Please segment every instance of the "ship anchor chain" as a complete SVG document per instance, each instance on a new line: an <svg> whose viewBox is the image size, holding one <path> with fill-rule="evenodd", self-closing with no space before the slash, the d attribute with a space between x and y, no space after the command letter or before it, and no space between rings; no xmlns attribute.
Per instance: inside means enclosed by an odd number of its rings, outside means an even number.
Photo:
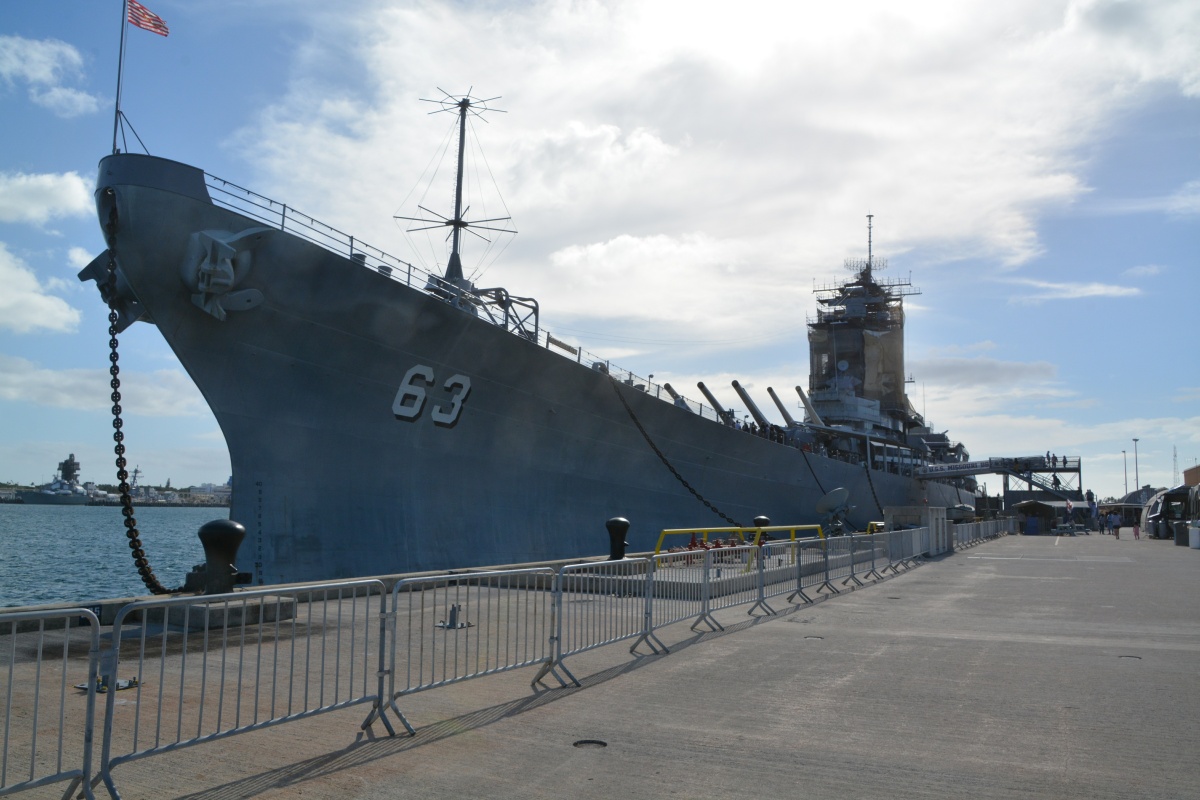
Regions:
<svg viewBox="0 0 1200 800"><path fill-rule="evenodd" d="M631 420L656 455L683 487L705 506L731 525L740 528L745 527L718 509L689 484L655 444L628 403L619 391L616 380L610 378L610 384Z"/></svg>
<svg viewBox="0 0 1200 800"><path fill-rule="evenodd" d="M114 432L113 437L122 512L132 557L144 584L151 593L156 595L172 593L160 583L150 566L143 549L134 513L125 452L119 378L117 324L119 318L116 308L116 264L112 249L111 223L110 221L109 251L107 280L109 311L110 380Z"/></svg>

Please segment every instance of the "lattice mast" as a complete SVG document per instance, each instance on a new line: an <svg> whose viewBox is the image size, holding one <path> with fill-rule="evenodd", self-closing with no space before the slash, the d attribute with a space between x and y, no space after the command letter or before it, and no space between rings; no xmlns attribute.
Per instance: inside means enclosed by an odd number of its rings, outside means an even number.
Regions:
<svg viewBox="0 0 1200 800"><path fill-rule="evenodd" d="M516 233L510 227L495 227L487 223L500 223L512 221L509 216L469 221L463 217L470 209L463 206L464 171L467 115L471 114L481 119L486 112L508 113L487 105L501 97L482 99L473 97L470 89L466 95L457 98L440 89L445 97L435 100L422 98L422 102L436 103L441 107L431 113L456 113L458 117L458 140L454 208L453 217L448 217L422 206L417 207L438 219L402 216L395 218L430 224L407 229L409 233L443 227L450 227L451 251L444 276L445 281L460 287L466 283L460 257L461 231L467 230L485 241L491 241L471 229L492 231L500 233Z"/></svg>

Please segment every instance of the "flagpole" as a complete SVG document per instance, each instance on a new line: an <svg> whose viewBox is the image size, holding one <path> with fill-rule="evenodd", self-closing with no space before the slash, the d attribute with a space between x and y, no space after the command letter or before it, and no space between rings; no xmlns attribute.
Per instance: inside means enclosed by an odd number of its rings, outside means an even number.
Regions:
<svg viewBox="0 0 1200 800"><path fill-rule="evenodd" d="M118 132L121 113L121 101L122 85L123 63L125 51L125 36L128 18L128 0L122 0L121 30L119 50L117 85L115 100L113 143L113 154L118 153L117 143L118 139Z"/></svg>

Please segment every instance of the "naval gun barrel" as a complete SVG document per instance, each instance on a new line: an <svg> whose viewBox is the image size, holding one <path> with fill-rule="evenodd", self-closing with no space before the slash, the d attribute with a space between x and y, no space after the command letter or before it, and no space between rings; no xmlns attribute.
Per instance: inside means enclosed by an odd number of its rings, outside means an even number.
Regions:
<svg viewBox="0 0 1200 800"><path fill-rule="evenodd" d="M767 391L772 399L789 427L795 427L797 424L795 420L790 414L772 387L768 387Z"/></svg>
<svg viewBox="0 0 1200 800"><path fill-rule="evenodd" d="M760 429L765 430L769 428L770 424L754 402L737 380L733 380L732 386L746 405L751 414L757 423Z"/></svg>
<svg viewBox="0 0 1200 800"><path fill-rule="evenodd" d="M732 425L733 421L729 413L724 409L720 403L702 381L697 383L697 386L719 416L722 422L727 425Z"/></svg>
<svg viewBox="0 0 1200 800"><path fill-rule="evenodd" d="M674 390L670 383L664 383L663 386L667 392L673 400L677 401L681 399L681 397L676 390Z"/></svg>
<svg viewBox="0 0 1200 800"><path fill-rule="evenodd" d="M809 420L813 423L819 426L825 427L824 423L813 407L808 397L800 386L796 384L795 388L809 416Z"/></svg>

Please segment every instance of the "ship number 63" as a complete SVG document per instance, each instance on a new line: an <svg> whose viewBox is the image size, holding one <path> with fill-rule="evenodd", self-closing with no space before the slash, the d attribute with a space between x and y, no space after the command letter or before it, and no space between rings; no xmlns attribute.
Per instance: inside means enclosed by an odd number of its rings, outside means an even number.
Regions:
<svg viewBox="0 0 1200 800"><path fill-rule="evenodd" d="M427 387L437 386L433 369L425 365L417 365L408 370L401 383L392 405L392 411L397 419L406 420L415 420L422 414L427 398ZM455 425L471 389L470 378L461 374L455 374L445 381L442 388L451 393L449 406L436 405L431 412L431 418L435 424L448 427Z"/></svg>

